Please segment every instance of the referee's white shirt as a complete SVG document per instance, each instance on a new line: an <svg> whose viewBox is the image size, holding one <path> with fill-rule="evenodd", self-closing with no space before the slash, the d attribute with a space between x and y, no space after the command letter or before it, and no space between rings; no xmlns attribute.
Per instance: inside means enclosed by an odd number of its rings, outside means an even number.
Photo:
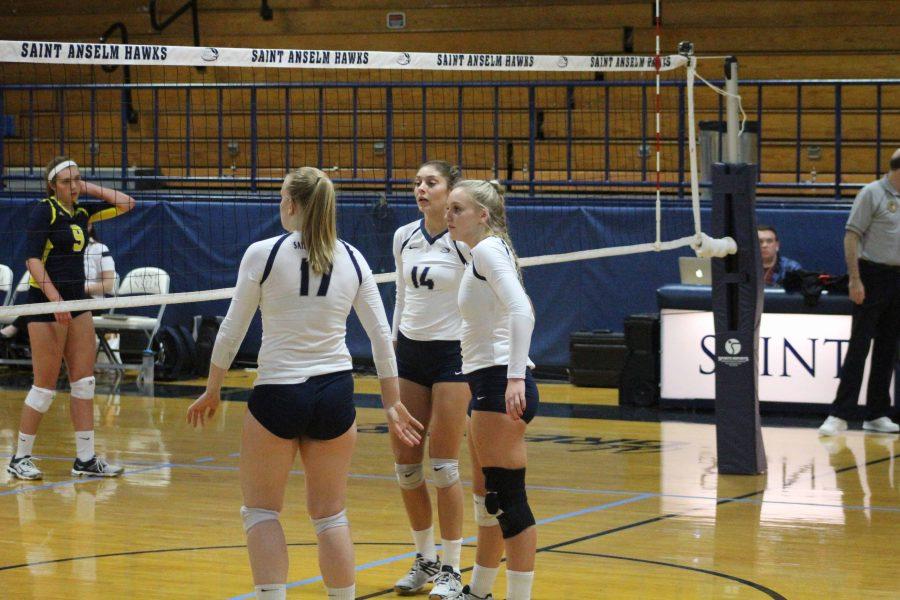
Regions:
<svg viewBox="0 0 900 600"><path fill-rule="evenodd" d="M315 274L306 261L308 254L302 244L299 231L254 243L248 248L241 262L234 296L225 319L219 329L212 356L212 363L221 368L229 369L258 306L261 310L263 327L262 342L258 357L258 375L254 384L291 384L305 382L309 377L352 369L352 360L345 341L347 319L352 305L371 342L374 360L379 378L397 376L396 363L384 307L369 266L357 249L339 239L335 247L333 269L324 276Z"/></svg>
<svg viewBox="0 0 900 600"><path fill-rule="evenodd" d="M515 262L507 246L500 238L491 236L478 243L471 251L471 261L464 274L460 285L458 301L462 317L461 347L463 360L463 372L467 374L480 369L501 365L508 365L507 375L511 378L525 378L526 367L535 367L528 355L534 324L534 315L530 301L518 277Z"/></svg>
<svg viewBox="0 0 900 600"><path fill-rule="evenodd" d="M453 241L446 230L434 237L430 236L424 226L423 219L398 228L393 238L393 251L396 267L396 300L392 323L393 339L397 339L399 330L406 338L419 341L453 341L461 339L461 317L458 304L459 285L469 258L469 250L465 244Z"/></svg>

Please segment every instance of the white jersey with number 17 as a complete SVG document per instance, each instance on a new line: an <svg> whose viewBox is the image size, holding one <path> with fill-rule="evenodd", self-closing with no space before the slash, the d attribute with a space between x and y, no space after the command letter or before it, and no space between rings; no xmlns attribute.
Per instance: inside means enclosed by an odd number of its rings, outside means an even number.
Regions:
<svg viewBox="0 0 900 600"><path fill-rule="evenodd" d="M335 244L333 266L330 272L318 276L310 267L307 252L297 231L252 244L245 253L240 266L234 295L227 316L220 326L212 356L212 363L222 368L229 368L239 348L257 308L261 310L263 327L262 342L258 357L258 376L254 384L285 384L302 383L310 377L352 369L352 362L346 343L346 323L351 307L355 310L372 344L373 355L379 378L397 376L396 363L384 307L370 268L360 253L341 239Z"/></svg>

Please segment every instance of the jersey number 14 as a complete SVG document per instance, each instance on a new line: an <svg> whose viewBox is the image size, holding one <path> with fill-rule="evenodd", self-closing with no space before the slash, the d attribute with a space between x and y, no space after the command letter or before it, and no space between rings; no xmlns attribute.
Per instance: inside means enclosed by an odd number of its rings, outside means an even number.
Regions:
<svg viewBox="0 0 900 600"><path fill-rule="evenodd" d="M418 267L414 266L411 271L411 276L412 282L415 288L426 287L430 290L433 290L435 284L433 280L428 278L428 272L430 267L423 268L420 276L418 273Z"/></svg>

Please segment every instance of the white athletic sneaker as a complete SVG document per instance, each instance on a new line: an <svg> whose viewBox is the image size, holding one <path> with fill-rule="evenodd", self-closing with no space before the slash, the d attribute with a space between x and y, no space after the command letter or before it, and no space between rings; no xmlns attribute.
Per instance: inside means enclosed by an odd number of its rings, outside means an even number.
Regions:
<svg viewBox="0 0 900 600"><path fill-rule="evenodd" d="M435 580L434 585L430 594L430 600L442 600L457 597L461 592L463 587L461 583L461 574L453 569L451 565L443 565L440 573Z"/></svg>
<svg viewBox="0 0 900 600"><path fill-rule="evenodd" d="M95 456L88 461L82 461L76 458L71 473L76 476L113 477L117 477L123 473L124 468L116 465L111 465L101 458Z"/></svg>
<svg viewBox="0 0 900 600"><path fill-rule="evenodd" d="M452 597L453 600L493 600L492 594L488 593L486 597L481 597L474 594L470 591L470 586L466 585L462 589L457 595Z"/></svg>
<svg viewBox="0 0 900 600"><path fill-rule="evenodd" d="M888 416L884 416L877 419L863 422L863 430L885 433L895 433L900 432L900 425L896 424Z"/></svg>
<svg viewBox="0 0 900 600"><path fill-rule="evenodd" d="M441 569L441 564L439 559L432 561L425 559L422 555L417 553L413 564L409 571L406 575L396 582L394 589L397 594L402 595L410 595L415 594L423 588L426 584L435 580Z"/></svg>
<svg viewBox="0 0 900 600"><path fill-rule="evenodd" d="M37 480L42 479L42 472L34 465L32 457L30 455L19 458L12 457L6 469L8 473L19 479L28 480Z"/></svg>
<svg viewBox="0 0 900 600"><path fill-rule="evenodd" d="M848 426L846 421L835 416L829 416L819 428L818 431L819 435L826 436L832 436L837 435L841 432L846 431Z"/></svg>

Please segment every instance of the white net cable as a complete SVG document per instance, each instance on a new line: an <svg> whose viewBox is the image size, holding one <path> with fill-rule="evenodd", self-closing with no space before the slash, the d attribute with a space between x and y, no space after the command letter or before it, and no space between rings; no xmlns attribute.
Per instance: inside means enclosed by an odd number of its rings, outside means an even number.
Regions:
<svg viewBox="0 0 900 600"><path fill-rule="evenodd" d="M694 76L703 83L715 93L724 97L733 99L737 102L737 106L741 116L741 122L738 136L743 135L748 117L743 106L741 94L733 94L718 86L717 86L700 75L695 68ZM697 57L696 60L708 60L712 57ZM732 57L724 57L728 58Z"/></svg>

